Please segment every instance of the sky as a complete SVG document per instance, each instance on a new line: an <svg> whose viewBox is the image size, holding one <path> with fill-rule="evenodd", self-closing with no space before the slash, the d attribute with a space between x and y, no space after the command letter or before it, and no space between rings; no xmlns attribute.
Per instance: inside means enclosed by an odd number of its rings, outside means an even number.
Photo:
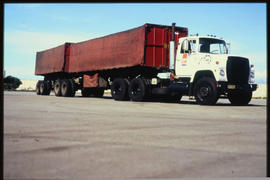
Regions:
<svg viewBox="0 0 270 180"><path fill-rule="evenodd" d="M187 27L190 34L194 34L205 35L212 34L222 38L231 44L231 53L240 56L248 57L250 61L255 67L255 79L257 83L266 83L267 72L266 25L266 3L99 3L20 3L4 3L4 65L5 75L11 75L19 78L22 80L32 80L43 79L43 76L34 76L36 52L41 51L57 46L61 45L66 42L79 42L103 36L137 27L147 23L169 25L175 22L176 26Z"/></svg>

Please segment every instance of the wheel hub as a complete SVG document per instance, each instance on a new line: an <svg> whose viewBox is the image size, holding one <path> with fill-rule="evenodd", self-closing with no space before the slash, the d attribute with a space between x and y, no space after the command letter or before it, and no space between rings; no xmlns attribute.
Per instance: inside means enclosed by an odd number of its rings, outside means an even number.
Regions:
<svg viewBox="0 0 270 180"><path fill-rule="evenodd" d="M203 97L206 97L209 93L209 89L206 87L201 87L199 93L200 91L200 95Z"/></svg>

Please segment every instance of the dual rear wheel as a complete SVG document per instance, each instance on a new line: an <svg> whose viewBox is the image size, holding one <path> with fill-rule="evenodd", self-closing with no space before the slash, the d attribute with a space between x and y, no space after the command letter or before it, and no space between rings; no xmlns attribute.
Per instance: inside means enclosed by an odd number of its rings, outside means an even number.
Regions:
<svg viewBox="0 0 270 180"><path fill-rule="evenodd" d="M114 79L111 88L111 92L113 99L117 100L118 101L130 100L135 101L141 101L145 100L148 94L148 88L145 79L141 78L135 78L130 81L128 79L120 78L116 78L118 79Z"/></svg>
<svg viewBox="0 0 270 180"><path fill-rule="evenodd" d="M49 95L52 89L51 84L51 82L49 81L38 81L36 85L36 91L37 95Z"/></svg>
<svg viewBox="0 0 270 180"><path fill-rule="evenodd" d="M75 96L76 91L75 87L75 83L73 79L65 79L61 80L59 79L55 81L54 86L54 92L56 96L73 97Z"/></svg>

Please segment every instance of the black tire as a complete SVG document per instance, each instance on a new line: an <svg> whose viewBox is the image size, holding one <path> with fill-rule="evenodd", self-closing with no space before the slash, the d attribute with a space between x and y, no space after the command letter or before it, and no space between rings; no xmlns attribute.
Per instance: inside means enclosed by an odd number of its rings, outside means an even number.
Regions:
<svg viewBox="0 0 270 180"><path fill-rule="evenodd" d="M62 96L66 97L70 97L72 93L72 89L71 84L69 80L70 79L64 79L63 81L62 79L61 86L61 92Z"/></svg>
<svg viewBox="0 0 270 180"><path fill-rule="evenodd" d="M118 101L121 101L128 100L128 86L129 82L126 80L122 78L116 78L118 79L114 79L111 87L111 94L113 98L114 99Z"/></svg>
<svg viewBox="0 0 270 180"><path fill-rule="evenodd" d="M51 82L49 81L43 81L44 87L44 91L42 95L50 95L51 89Z"/></svg>
<svg viewBox="0 0 270 180"><path fill-rule="evenodd" d="M194 90L194 95L197 103L201 105L212 105L216 104L217 101L219 97L218 92L216 85L216 81L213 78L209 77L204 77L200 79L199 79L195 85Z"/></svg>
<svg viewBox="0 0 270 180"><path fill-rule="evenodd" d="M76 85L73 79L69 79L71 87L71 92L70 97L74 97L76 93L76 89L77 91L76 86Z"/></svg>
<svg viewBox="0 0 270 180"><path fill-rule="evenodd" d="M36 94L39 95L40 95L40 83L43 82L39 80L36 85Z"/></svg>
<svg viewBox="0 0 270 180"><path fill-rule="evenodd" d="M229 92L228 94L228 98L232 105L236 105L239 106L244 105L242 106L247 105L248 105L252 98L252 92Z"/></svg>
<svg viewBox="0 0 270 180"><path fill-rule="evenodd" d="M145 100L145 99L147 96L147 87L145 82L144 79L140 78L134 78L130 83L129 89L128 90L130 99L133 101L141 101Z"/></svg>
<svg viewBox="0 0 270 180"><path fill-rule="evenodd" d="M41 81L40 84L39 88L40 94L41 95L45 95L46 93L47 87L45 82L43 81Z"/></svg>
<svg viewBox="0 0 270 180"><path fill-rule="evenodd" d="M61 80L59 79L55 81L54 86L54 92L56 96L62 96L61 89Z"/></svg>

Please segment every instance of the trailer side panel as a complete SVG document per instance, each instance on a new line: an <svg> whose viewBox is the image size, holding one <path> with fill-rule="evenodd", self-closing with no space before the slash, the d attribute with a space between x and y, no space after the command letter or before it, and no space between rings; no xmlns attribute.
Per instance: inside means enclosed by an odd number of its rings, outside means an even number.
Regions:
<svg viewBox="0 0 270 180"><path fill-rule="evenodd" d="M145 60L145 65L148 66L159 68L168 68L169 66L169 43L171 40L171 26L167 26L157 25L147 24L148 27L146 33L147 31L146 38L147 36ZM187 36L188 30L187 28L180 27L176 27L175 30L176 34L175 35L175 41L176 47L175 45L175 50L177 50L178 46L178 38Z"/></svg>
<svg viewBox="0 0 270 180"><path fill-rule="evenodd" d="M36 56L35 75L42 75L52 73L63 72L64 68L65 60L65 44L54 48L39 52L37 52Z"/></svg>
<svg viewBox="0 0 270 180"><path fill-rule="evenodd" d="M77 72L83 72L90 71L111 69L118 68L130 67L138 65L142 65L144 62L145 33L145 27L141 25L141 27L118 33L107 36L100 38L94 39L79 43L72 44L70 48L70 52L69 65L68 72L72 73Z"/></svg>

